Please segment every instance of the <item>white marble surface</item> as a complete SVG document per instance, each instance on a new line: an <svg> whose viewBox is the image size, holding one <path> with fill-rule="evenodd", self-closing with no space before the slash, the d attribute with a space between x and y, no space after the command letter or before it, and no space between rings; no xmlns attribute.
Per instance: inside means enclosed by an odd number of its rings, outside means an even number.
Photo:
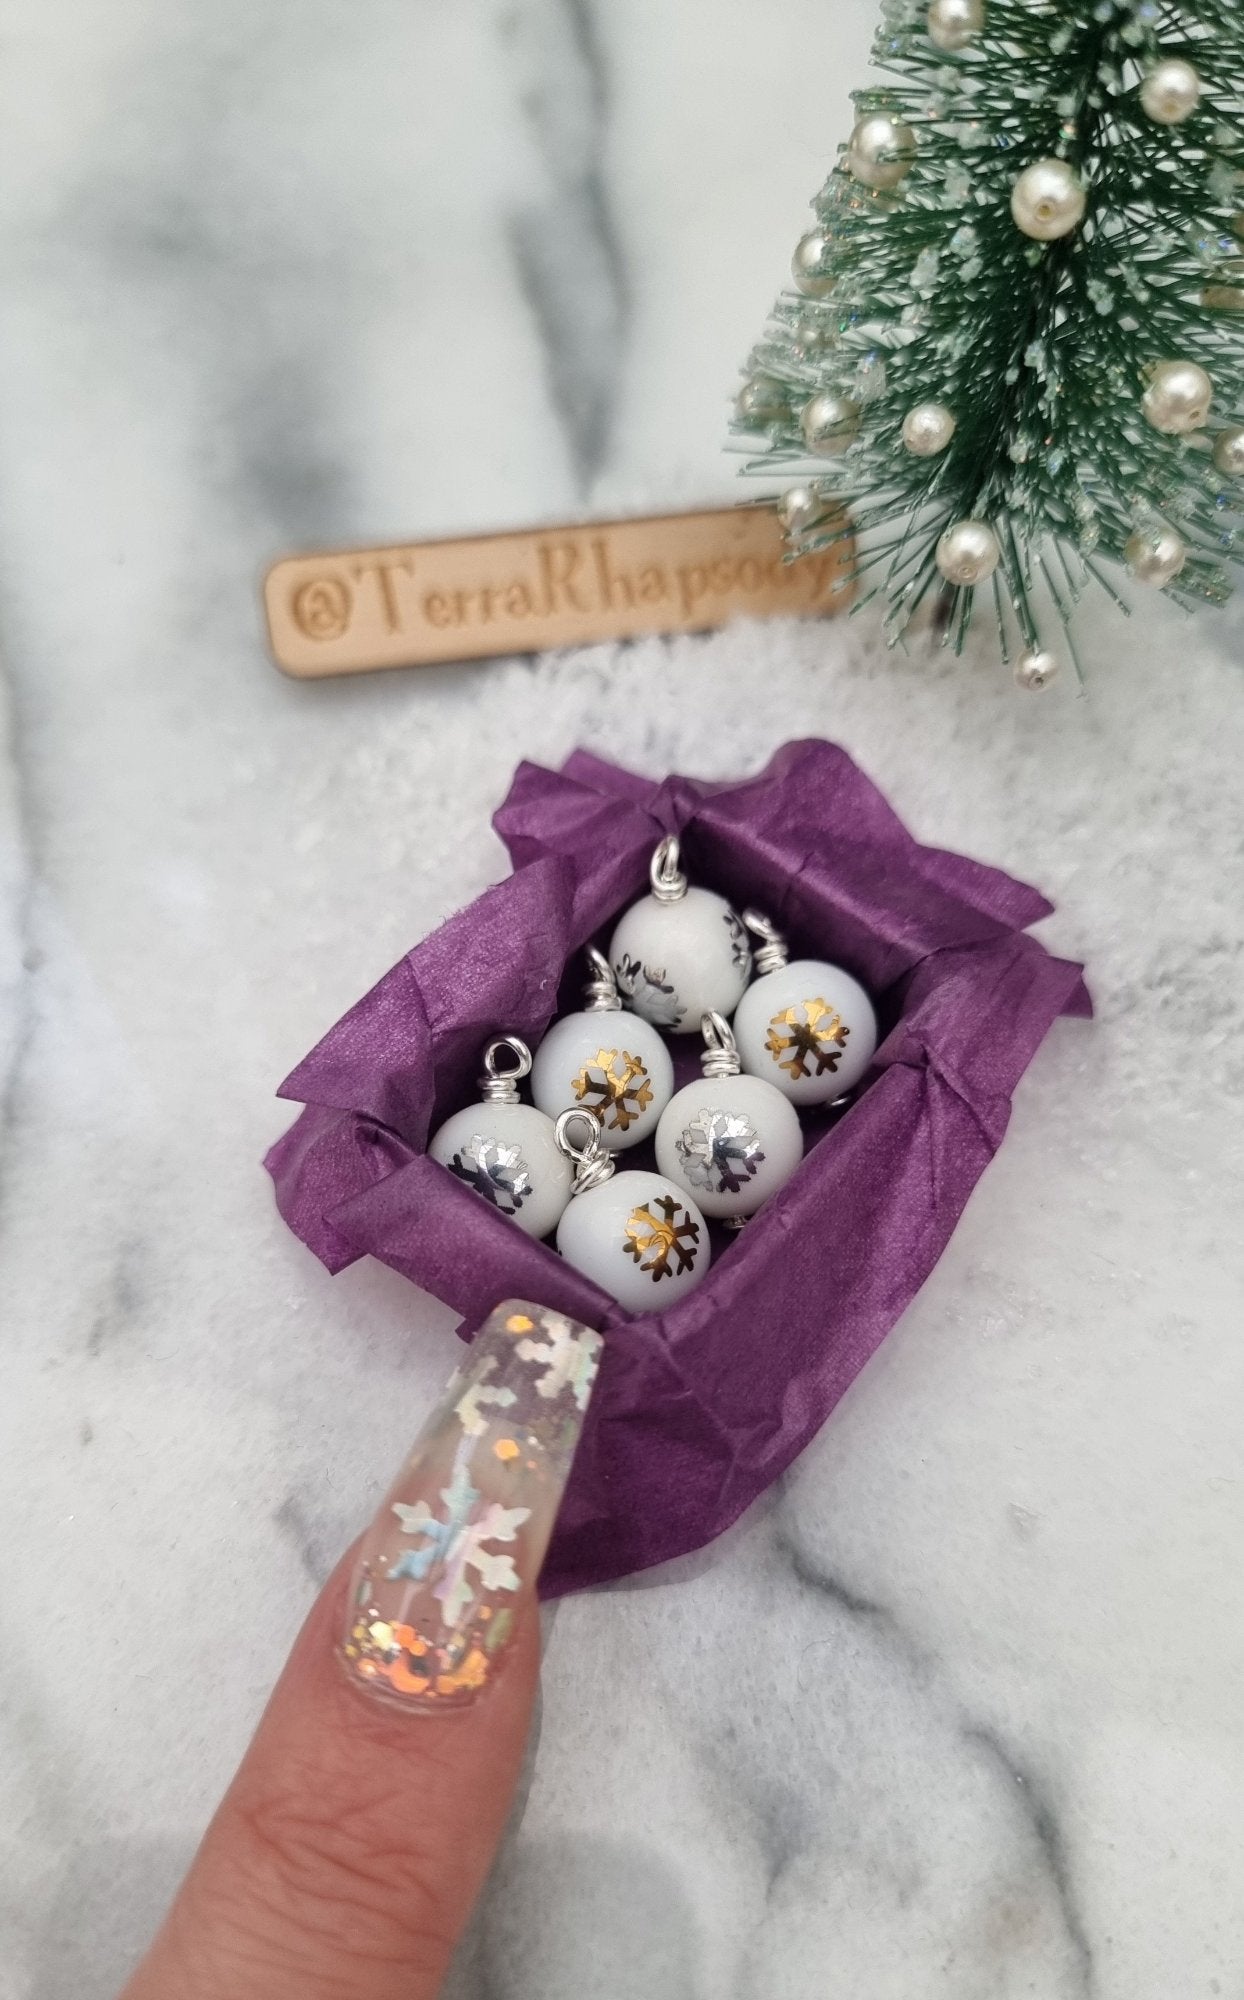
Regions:
<svg viewBox="0 0 1244 2000"><path fill-rule="evenodd" d="M0 1462L0 1994L6 2000L106 2000L140 1949L237 1754L316 1581L366 1512L454 1353L450 1315L377 1267L329 1280L279 1225L257 1160L285 1116L271 1089L326 1024L404 948L501 870L487 818L519 754L555 759L580 740L647 769L742 772L792 733L834 734L863 759L921 834L1026 872L1058 899L1051 940L1089 959L1100 1021L1058 1028L1021 1092L1010 1141L925 1293L782 1490L686 1570L562 1606L549 1641L541 1732L526 1804L456 1978L457 2000L821 2000L1193 2000L1244 1997L1244 1643L1241 1286L1243 618L1090 625L1091 691L1018 698L981 653L962 667L881 655L867 627L741 629L721 639L306 688L280 680L261 654L253 592L260 565L279 548L690 500L730 490L717 450L725 398L843 122L871 28L872 0L186 0L9 0L0 57L0 1117L0 1285L4 1362Z"/></svg>

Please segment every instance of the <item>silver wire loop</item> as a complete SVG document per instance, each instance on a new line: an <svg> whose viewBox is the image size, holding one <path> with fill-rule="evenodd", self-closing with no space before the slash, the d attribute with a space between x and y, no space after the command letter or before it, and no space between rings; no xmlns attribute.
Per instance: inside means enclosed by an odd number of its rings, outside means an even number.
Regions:
<svg viewBox="0 0 1244 2000"><path fill-rule="evenodd" d="M509 1034L492 1039L487 1045L484 1054L484 1074L479 1080L484 1102L516 1104L520 1102L518 1083L530 1074L533 1064L532 1052L520 1038ZM508 1051L515 1059L513 1067L501 1069L498 1058L502 1051Z"/></svg>
<svg viewBox="0 0 1244 2000"><path fill-rule="evenodd" d="M785 969L790 961L787 940L776 928L768 917L755 908L749 908L742 913L743 925L760 941L752 953L756 973L761 976Z"/></svg>
<svg viewBox="0 0 1244 2000"><path fill-rule="evenodd" d="M657 846L650 865L650 883L653 896L659 901L669 903L681 901L686 895L690 883L679 867L680 845L677 836L668 836Z"/></svg>
<svg viewBox="0 0 1244 2000"><path fill-rule="evenodd" d="M603 953L593 946L587 946L585 955L593 976L584 989L586 1011L590 1013L610 1013L624 1010L613 969Z"/></svg>
<svg viewBox="0 0 1244 2000"><path fill-rule="evenodd" d="M706 1045L700 1064L704 1075L708 1079L739 1076L742 1069L737 1043L730 1025L718 1011L708 1011L701 1016L701 1031Z"/></svg>
<svg viewBox="0 0 1244 2000"><path fill-rule="evenodd" d="M580 1195L610 1180L617 1168L614 1156L604 1147L600 1122L594 1112L582 1107L571 1107L560 1114L555 1122L555 1138L559 1149L576 1166L572 1195ZM586 1134L581 1144L571 1137L572 1128L577 1125Z"/></svg>

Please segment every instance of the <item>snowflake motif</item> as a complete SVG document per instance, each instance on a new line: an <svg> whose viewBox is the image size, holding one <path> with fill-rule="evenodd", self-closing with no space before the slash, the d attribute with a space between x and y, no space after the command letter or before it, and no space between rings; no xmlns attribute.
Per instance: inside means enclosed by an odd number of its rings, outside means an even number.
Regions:
<svg viewBox="0 0 1244 2000"><path fill-rule="evenodd" d="M536 1392L542 1399L551 1401L569 1388L579 1411L585 1411L597 1370L601 1341L597 1334L558 1315L545 1313L537 1330L545 1337L539 1340L529 1336L518 1343L516 1351L520 1358L540 1366L543 1372L536 1383Z"/></svg>
<svg viewBox="0 0 1244 2000"><path fill-rule="evenodd" d="M507 1146L497 1139L474 1133L449 1163L450 1171L506 1216L515 1215L532 1191L530 1171L517 1146Z"/></svg>
<svg viewBox="0 0 1244 2000"><path fill-rule="evenodd" d="M694 1269L700 1234L699 1225L672 1197L660 1196L634 1210L627 1219L623 1247L643 1271L649 1272L655 1282L668 1275L679 1275Z"/></svg>
<svg viewBox="0 0 1244 2000"><path fill-rule="evenodd" d="M755 1174L765 1158L755 1128L745 1115L704 1108L695 1116L677 1140L676 1149L686 1177L693 1187L717 1194L739 1192Z"/></svg>
<svg viewBox="0 0 1244 2000"><path fill-rule="evenodd" d="M576 1099L595 1113L604 1129L625 1132L638 1120L653 1101L653 1092L646 1068L640 1059L624 1051L601 1049L586 1063L575 1078L572 1086Z"/></svg>
<svg viewBox="0 0 1244 2000"><path fill-rule="evenodd" d="M520 1581L512 1555L492 1553L487 1543L514 1543L518 1528L530 1518L530 1508L507 1509L494 1501L479 1509L480 1493L471 1483L468 1470L472 1439L464 1437L456 1453L449 1485L439 1495L445 1507L444 1518L435 1517L426 1502L393 1505L404 1535L419 1538L423 1546L405 1551L387 1574L388 1581L424 1582L437 1566L441 1572L431 1594L442 1603L447 1624L457 1626L478 1595L470 1573L478 1577L479 1591L517 1591Z"/></svg>
<svg viewBox="0 0 1244 2000"><path fill-rule="evenodd" d="M684 1010L674 987L666 982L664 966L656 969L624 954L621 961L613 968L620 992L631 1004L634 1011L655 1026L673 1028L678 1025Z"/></svg>
<svg viewBox="0 0 1244 2000"><path fill-rule="evenodd" d="M822 998L801 1003L782 1012L771 1020L765 1046L779 1067L796 1080L837 1072L845 1050L849 1029Z"/></svg>
<svg viewBox="0 0 1244 2000"><path fill-rule="evenodd" d="M506 1409L517 1401L516 1393L512 1388L495 1386L487 1380L497 1366L496 1358L492 1358L486 1362L454 1406L464 1432L473 1439L483 1435L488 1425L487 1408Z"/></svg>
<svg viewBox="0 0 1244 2000"><path fill-rule="evenodd" d="M750 977L753 965L753 958L751 946L745 927L733 910L727 909L723 915L730 937L732 960L735 970Z"/></svg>

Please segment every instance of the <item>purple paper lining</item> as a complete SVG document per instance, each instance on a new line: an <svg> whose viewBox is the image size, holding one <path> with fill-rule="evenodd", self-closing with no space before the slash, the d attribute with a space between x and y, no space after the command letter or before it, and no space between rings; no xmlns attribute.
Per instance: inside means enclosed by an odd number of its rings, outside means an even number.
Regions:
<svg viewBox="0 0 1244 2000"><path fill-rule="evenodd" d="M459 1311L471 1332L505 1296L530 1296L608 1331L604 1363L541 1584L548 1597L617 1578L701 1547L726 1528L801 1452L928 1276L1006 1130L1013 1091L1055 1018L1092 1012L1080 966L1053 958L1025 929L1051 909L1036 891L972 860L915 843L877 789L839 747L811 740L785 746L758 777L730 785L672 777L657 785L579 751L559 773L523 764L495 821L515 871L408 955L336 1025L280 1089L307 1108L267 1157L282 1216L333 1272L370 1253ZM812 1147L793 1180L725 1251L701 1287L668 1313L632 1318L544 1244L533 1242L424 1155L428 1133L459 1104L473 1100L484 1041L502 1031L537 1042L557 1012L566 966L645 889L652 848L665 833L679 833L691 879L768 912L801 954L843 963L875 996L887 1033L858 1103Z"/></svg>

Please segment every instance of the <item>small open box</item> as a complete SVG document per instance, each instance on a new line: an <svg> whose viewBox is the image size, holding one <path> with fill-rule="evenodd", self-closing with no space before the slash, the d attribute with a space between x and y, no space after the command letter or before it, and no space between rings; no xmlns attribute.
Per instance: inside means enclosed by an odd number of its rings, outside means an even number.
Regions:
<svg viewBox="0 0 1244 2000"><path fill-rule="evenodd" d="M627 1574L700 1547L732 1522L800 1453L927 1277L1007 1127L1013 1090L1056 1017L1091 1012L1080 967L1052 957L1024 928L1050 912L1040 894L992 868L915 842L875 787L839 747L814 740L785 746L758 777L727 785L673 777L657 784L577 752L559 773L524 764L495 820L515 872L408 954L327 1035L280 1089L307 1108L267 1158L282 1216L332 1271L370 1253L459 1311L469 1332L506 1296L530 1297L607 1331L605 1358L542 1583L549 1596ZM581 951L645 890L653 847L677 832L690 879L770 914L797 953L842 963L875 997L884 1038L857 1100L843 1118L817 1131L793 1180L717 1257L703 1285L667 1312L635 1318L425 1155L427 1137L452 1110L474 1098L483 1043L500 1031L537 1043L556 1013L577 1004Z"/></svg>

